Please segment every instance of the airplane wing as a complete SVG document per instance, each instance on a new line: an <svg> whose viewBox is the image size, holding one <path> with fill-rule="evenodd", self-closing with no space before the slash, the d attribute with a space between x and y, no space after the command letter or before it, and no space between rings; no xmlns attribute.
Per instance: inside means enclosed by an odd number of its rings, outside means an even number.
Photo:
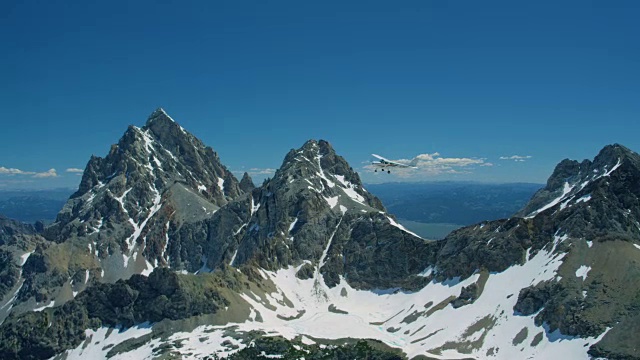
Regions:
<svg viewBox="0 0 640 360"><path fill-rule="evenodd" d="M387 159L381 156L376 154L371 155L379 159L381 164L383 165L392 166L416 168L417 167L406 164Z"/></svg>

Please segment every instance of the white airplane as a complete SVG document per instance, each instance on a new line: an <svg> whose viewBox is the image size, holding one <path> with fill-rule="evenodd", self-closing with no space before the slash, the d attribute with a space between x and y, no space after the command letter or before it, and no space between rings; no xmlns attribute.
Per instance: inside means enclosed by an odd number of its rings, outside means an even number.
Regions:
<svg viewBox="0 0 640 360"><path fill-rule="evenodd" d="M390 173L390 170L388 168L395 167L401 167L417 169L418 158L414 158L409 164L402 163L395 161L387 159L381 156L376 154L371 155L375 157L380 161L373 161L372 164L377 167L380 167L382 172L384 172L386 167L387 169L387 173ZM377 172L377 169L374 169L374 172Z"/></svg>

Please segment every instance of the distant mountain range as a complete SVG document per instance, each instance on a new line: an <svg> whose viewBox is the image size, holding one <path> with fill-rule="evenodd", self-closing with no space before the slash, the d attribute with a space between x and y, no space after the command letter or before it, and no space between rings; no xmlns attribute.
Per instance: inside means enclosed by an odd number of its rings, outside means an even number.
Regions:
<svg viewBox="0 0 640 360"><path fill-rule="evenodd" d="M54 221L58 213L69 197L76 189L72 189L61 188L59 189L35 190L0 190L0 214L19 221L32 223L38 221L42 221L49 223Z"/></svg>
<svg viewBox="0 0 640 360"><path fill-rule="evenodd" d="M465 225L474 224L483 221L507 218L513 215L524 207L536 191L544 187L544 184L524 183L490 184L467 182L429 182L417 183L397 182L399 183L365 184L367 189L381 199L387 209L401 219L424 223L443 223Z"/></svg>
<svg viewBox="0 0 640 360"><path fill-rule="evenodd" d="M434 359L487 358L640 359L637 333L640 315L640 156L620 144L605 146L593 161L562 160L544 186L512 216L500 216L456 230L441 241L428 241L405 229L376 196L365 189L358 175L326 140L312 140L288 152L273 178L256 187L247 174L239 181L225 168L217 154L158 108L141 128L131 125L105 157L91 157L78 190L68 199L53 224L32 226L0 217L0 320L0 359L178 358L282 359L317 358Z"/></svg>

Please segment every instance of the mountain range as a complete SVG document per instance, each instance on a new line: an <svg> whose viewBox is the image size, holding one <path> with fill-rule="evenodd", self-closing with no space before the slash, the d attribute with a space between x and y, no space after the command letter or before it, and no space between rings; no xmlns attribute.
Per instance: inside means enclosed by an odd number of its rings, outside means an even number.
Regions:
<svg viewBox="0 0 640 360"><path fill-rule="evenodd" d="M562 160L546 183L514 217L474 224L455 231L441 241L428 241L405 229L363 185L359 176L326 140L310 140L287 154L274 176L256 187L246 173L240 181L223 165L216 152L180 126L161 108L152 113L143 127L130 126L105 157L91 156L79 186L50 225L29 226L0 217L0 297L0 357L4 359L93 358L348 358L559 358L640 359L640 340L634 335L640 323L640 155L618 144L605 146L593 161Z"/></svg>
<svg viewBox="0 0 640 360"><path fill-rule="evenodd" d="M0 214L12 219L24 222L33 223L37 221L42 221L46 223L50 223L56 218L57 214L66 202L69 197L76 190L64 188L57 189L37 190L28 190L24 189L18 190L0 190Z"/></svg>
<svg viewBox="0 0 640 360"><path fill-rule="evenodd" d="M460 224L460 227L488 220L508 218L523 208L535 192L545 186L541 184L529 183L510 183L500 184L469 182L442 181L440 182L395 182L376 184L365 184L367 190L374 194L382 200L388 210L400 219L424 223L437 223Z"/></svg>

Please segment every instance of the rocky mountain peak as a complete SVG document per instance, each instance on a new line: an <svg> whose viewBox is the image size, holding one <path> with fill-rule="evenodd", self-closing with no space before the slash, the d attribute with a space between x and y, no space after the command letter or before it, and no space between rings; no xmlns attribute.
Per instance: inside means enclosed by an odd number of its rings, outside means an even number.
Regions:
<svg viewBox="0 0 640 360"><path fill-rule="evenodd" d="M144 127L141 129L142 133L146 133L154 140L158 142L165 148L179 157L182 155L186 158L193 156L201 149L205 149L217 161L219 161L217 154L207 147L197 138L187 131L173 119L160 107L150 115Z"/></svg>
<svg viewBox="0 0 640 360"><path fill-rule="evenodd" d="M579 194L586 196L590 194L594 188L601 187L604 191L607 187L608 179L620 173L627 173L640 174L640 156L622 145L614 144L605 146L594 159L593 161L586 159L581 162L575 160L565 159L558 164L549 178L545 187L537 192L530 201L517 215L522 216L534 216L543 211L559 205L564 209L567 205L562 206L561 203L574 198Z"/></svg>
<svg viewBox="0 0 640 360"><path fill-rule="evenodd" d="M176 123L175 122L175 120L169 116L165 110L161 107L159 107L150 114L147 120L146 125L147 126L154 122L167 122L167 121Z"/></svg>
<svg viewBox="0 0 640 360"><path fill-rule="evenodd" d="M117 144L112 145L106 157L92 156L85 169L79 189L69 200L57 217L56 222L47 228L44 233L47 239L57 242L72 242L90 250L90 256L81 267L92 262L94 267L111 270L102 276L109 281L129 276L134 273L150 271L153 267L170 264L167 249L169 227L208 218L221 207L243 194L235 177L220 161L213 149L204 145L201 141L178 125L164 110L159 109L153 112L143 127L129 126Z"/></svg>
<svg viewBox="0 0 640 360"><path fill-rule="evenodd" d="M325 140L313 140L306 141L300 149L291 149L285 158L281 167L276 174L274 178L287 178L287 182L302 178L312 182L316 179L321 182L319 188L330 187L337 179L339 184L356 189L363 190L363 185L359 176L342 156L337 155L331 144ZM375 207L382 209L382 204L377 200ZM365 196L366 191L357 191L359 194Z"/></svg>
<svg viewBox="0 0 640 360"><path fill-rule="evenodd" d="M252 179L249 174L245 172L239 184L240 189L246 193L250 193L255 187L255 186Z"/></svg>

